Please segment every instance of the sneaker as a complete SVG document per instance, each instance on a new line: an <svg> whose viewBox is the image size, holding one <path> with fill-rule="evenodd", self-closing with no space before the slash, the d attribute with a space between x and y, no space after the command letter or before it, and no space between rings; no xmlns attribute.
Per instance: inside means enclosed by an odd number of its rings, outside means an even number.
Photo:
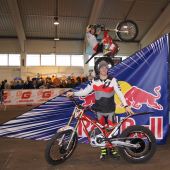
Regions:
<svg viewBox="0 0 170 170"><path fill-rule="evenodd" d="M111 158L115 159L119 159L120 157L119 153L118 152L115 148L111 148L110 150L110 154Z"/></svg>

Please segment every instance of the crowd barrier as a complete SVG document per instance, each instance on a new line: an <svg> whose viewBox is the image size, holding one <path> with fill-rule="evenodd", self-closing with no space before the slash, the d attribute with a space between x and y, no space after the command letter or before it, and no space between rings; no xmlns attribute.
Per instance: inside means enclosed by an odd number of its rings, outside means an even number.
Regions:
<svg viewBox="0 0 170 170"><path fill-rule="evenodd" d="M0 103L3 103L5 105L20 105L25 104L23 105L34 104L40 104L45 102L55 97L60 95L66 91L70 90L67 88L53 88L51 89L33 89L9 90L4 90L3 95L3 101Z"/></svg>

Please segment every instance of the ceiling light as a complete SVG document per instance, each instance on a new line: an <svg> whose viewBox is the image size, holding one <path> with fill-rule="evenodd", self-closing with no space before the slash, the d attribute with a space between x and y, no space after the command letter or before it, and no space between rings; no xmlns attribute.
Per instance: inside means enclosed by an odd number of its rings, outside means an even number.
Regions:
<svg viewBox="0 0 170 170"><path fill-rule="evenodd" d="M59 25L58 18L59 17L54 17L54 25Z"/></svg>
<svg viewBox="0 0 170 170"><path fill-rule="evenodd" d="M58 38L54 38L55 41L58 41L60 39Z"/></svg>

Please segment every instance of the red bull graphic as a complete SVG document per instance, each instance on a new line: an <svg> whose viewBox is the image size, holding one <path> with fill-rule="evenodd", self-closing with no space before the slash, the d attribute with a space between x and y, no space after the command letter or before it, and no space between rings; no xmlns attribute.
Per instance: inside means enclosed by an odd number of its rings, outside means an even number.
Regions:
<svg viewBox="0 0 170 170"><path fill-rule="evenodd" d="M169 36L167 34L146 47L138 51L120 63L109 69L108 73L110 77L115 77L119 82L122 92L125 96L128 103L136 113L145 112L153 112L150 114L143 115L139 117L135 117L129 119L122 125L121 130L124 130L127 126L140 125L146 126L152 131L156 138L158 144L165 144L168 135L169 125L169 115L168 104L170 103L168 100L168 66L170 69L169 54ZM0 126L0 136L17 137L26 139L43 140L48 140L55 134L57 129L66 124L74 108L72 103L62 96L59 96L48 101L19 117ZM116 105L116 118L119 122L123 116L124 118L125 110L118 96L115 93L114 97ZM10 94L4 102L5 104L10 99L12 104L15 104L17 100L19 105L22 103L18 101L23 93L16 94L16 90L11 90ZM79 98L85 107L91 105L95 102L94 97L94 92L86 97ZM78 131L79 136L84 136L84 131L83 124L79 124ZM34 101L29 103L36 103L41 96L35 94L33 97ZM94 128L89 122L84 122L84 125L90 130ZM85 83L74 89L75 91L85 87ZM80 137L78 141L82 142L86 141L86 138ZM50 92L44 93L44 97L50 96ZM28 103L28 99L24 99L25 103ZM61 94L59 91L57 94ZM27 95L23 96L27 98ZM48 91L49 89L44 90Z"/></svg>
<svg viewBox="0 0 170 170"><path fill-rule="evenodd" d="M163 117L150 117L149 122L149 124L147 125L142 125L150 129L156 138L156 139L160 140L163 139ZM86 135L84 131L84 127L85 126L88 130L89 131L91 131L94 127L90 122L84 121L84 125L83 127L83 124L80 123L78 127L77 132L79 137L86 137ZM137 123L134 118L129 118L124 122L123 123L121 127L121 131L120 132L124 131L128 126L132 126L137 124ZM120 118L123 119L123 118L124 117Z"/></svg>
<svg viewBox="0 0 170 170"><path fill-rule="evenodd" d="M87 107L88 106L92 106L95 102L95 94L93 93L90 94L84 97L81 97L78 99L83 100L82 106Z"/></svg>
<svg viewBox="0 0 170 170"><path fill-rule="evenodd" d="M148 106L146 107L152 108L158 110L163 110L163 106L157 102L158 98L159 100L161 96L160 89L161 91L161 86L158 86L154 88L154 93L155 91L156 95L148 92L142 89L135 86L133 86L129 91L125 93L125 98L129 106L130 106L135 109L138 109L139 110L144 104Z"/></svg>
<svg viewBox="0 0 170 170"><path fill-rule="evenodd" d="M121 89L124 94L124 96L127 102L127 104L133 108L138 110L141 109L142 106L145 105L150 108L152 108L158 110L163 110L163 106L157 102L161 97L161 92L160 94L161 86L158 86L154 88L154 90L155 94L153 94L136 86L132 86L126 82L124 82L120 81L119 84L120 82ZM79 99L84 101L83 102L82 104L84 107L91 106L95 103L95 93L92 93L84 97L80 97ZM119 99L116 96L115 100L116 104L116 113L121 113L125 112L125 110L121 105L120 101L118 102ZM123 111L121 112L120 110L122 109Z"/></svg>

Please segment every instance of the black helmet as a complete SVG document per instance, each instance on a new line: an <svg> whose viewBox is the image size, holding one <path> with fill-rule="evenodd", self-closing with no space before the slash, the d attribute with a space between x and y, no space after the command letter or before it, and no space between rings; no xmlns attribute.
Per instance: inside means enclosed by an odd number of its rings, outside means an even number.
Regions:
<svg viewBox="0 0 170 170"><path fill-rule="evenodd" d="M97 27L96 24L92 24L94 25L89 25L89 28L92 28L96 30Z"/></svg>

